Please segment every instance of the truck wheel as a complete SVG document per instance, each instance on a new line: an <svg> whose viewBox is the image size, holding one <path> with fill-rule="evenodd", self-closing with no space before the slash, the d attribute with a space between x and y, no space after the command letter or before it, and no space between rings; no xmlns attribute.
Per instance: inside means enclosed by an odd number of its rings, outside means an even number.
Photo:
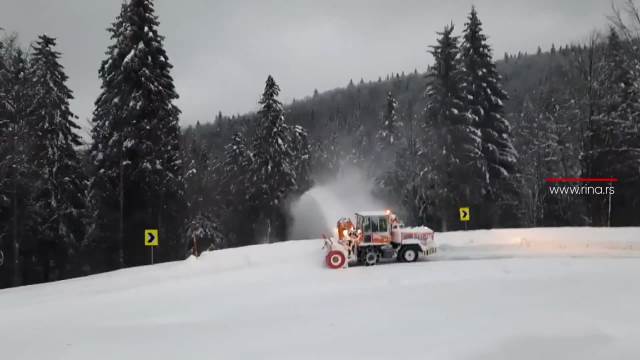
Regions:
<svg viewBox="0 0 640 360"><path fill-rule="evenodd" d="M364 265L368 266L372 266L376 264L378 260L378 255L377 251L373 248L368 248L364 253L363 261Z"/></svg>
<svg viewBox="0 0 640 360"><path fill-rule="evenodd" d="M346 262L346 258L344 254L340 251L336 250L331 250L326 256L326 262L327 266L331 269L335 269L342 268Z"/></svg>
<svg viewBox="0 0 640 360"><path fill-rule="evenodd" d="M401 262L414 262L418 260L419 254L417 250L415 248L411 247L406 247L401 250L401 251L397 259Z"/></svg>

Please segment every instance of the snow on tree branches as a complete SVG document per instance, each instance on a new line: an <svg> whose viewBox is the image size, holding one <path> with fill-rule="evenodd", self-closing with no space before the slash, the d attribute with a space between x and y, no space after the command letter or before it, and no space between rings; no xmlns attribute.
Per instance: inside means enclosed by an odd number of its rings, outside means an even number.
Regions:
<svg viewBox="0 0 640 360"><path fill-rule="evenodd" d="M93 143L89 153L94 169L91 184L91 197L95 226L89 239L93 243L111 243L109 249L115 249L113 266L140 264L145 261L144 250L135 240L140 229L151 226L163 233L167 244L158 255L162 259L173 259L180 255L182 246L180 232L184 206L184 183L180 150L179 110L172 102L178 98L170 72L172 66L163 47L163 38L158 32L158 19L154 12L153 2L149 0L130 0L122 5L120 14L109 31L114 42L107 50L107 59L103 61L99 72L102 84L94 113L92 135Z"/></svg>
<svg viewBox="0 0 640 360"><path fill-rule="evenodd" d="M501 79L492 58L491 49L482 30L482 24L477 15L476 10L473 6L464 29L463 41L461 45L460 54L465 81L464 89L468 104L473 114L477 117L482 136L482 148L490 180L490 191L495 192L495 181L508 178L515 170L515 165L517 161L517 153L514 148L510 136L510 125L503 115L503 103L507 98L507 94L501 87Z"/></svg>

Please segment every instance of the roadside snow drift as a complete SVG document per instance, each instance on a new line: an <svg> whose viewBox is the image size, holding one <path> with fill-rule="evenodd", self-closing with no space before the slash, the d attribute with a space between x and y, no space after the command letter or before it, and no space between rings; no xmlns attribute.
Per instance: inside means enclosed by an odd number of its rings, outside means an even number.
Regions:
<svg viewBox="0 0 640 360"><path fill-rule="evenodd" d="M440 252L434 258L411 264L393 263L331 271L324 267L320 240L297 241L217 251L179 262L125 270L61 282L0 291L0 353L3 359L386 359L640 359L640 228L595 229L587 228L534 229L477 231L436 234Z"/></svg>

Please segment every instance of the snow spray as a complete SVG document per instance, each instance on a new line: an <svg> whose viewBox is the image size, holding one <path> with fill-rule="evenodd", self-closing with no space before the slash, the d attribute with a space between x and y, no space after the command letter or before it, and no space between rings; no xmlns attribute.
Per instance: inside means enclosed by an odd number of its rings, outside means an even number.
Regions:
<svg viewBox="0 0 640 360"><path fill-rule="evenodd" d="M352 168L340 172L335 178L327 182L318 184L306 192L291 205L291 213L293 220L289 235L289 239L315 239L320 238L322 234L335 235L337 221L344 216L352 218L356 211L381 210L385 208L383 204L372 196L373 185L372 180L366 177L362 172Z"/></svg>

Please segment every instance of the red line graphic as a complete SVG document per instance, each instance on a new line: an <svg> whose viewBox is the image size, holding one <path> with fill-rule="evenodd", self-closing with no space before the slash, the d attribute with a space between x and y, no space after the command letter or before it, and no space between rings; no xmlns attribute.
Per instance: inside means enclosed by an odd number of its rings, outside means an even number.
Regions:
<svg viewBox="0 0 640 360"><path fill-rule="evenodd" d="M618 182L618 178L546 178L545 181L549 183L613 183Z"/></svg>

